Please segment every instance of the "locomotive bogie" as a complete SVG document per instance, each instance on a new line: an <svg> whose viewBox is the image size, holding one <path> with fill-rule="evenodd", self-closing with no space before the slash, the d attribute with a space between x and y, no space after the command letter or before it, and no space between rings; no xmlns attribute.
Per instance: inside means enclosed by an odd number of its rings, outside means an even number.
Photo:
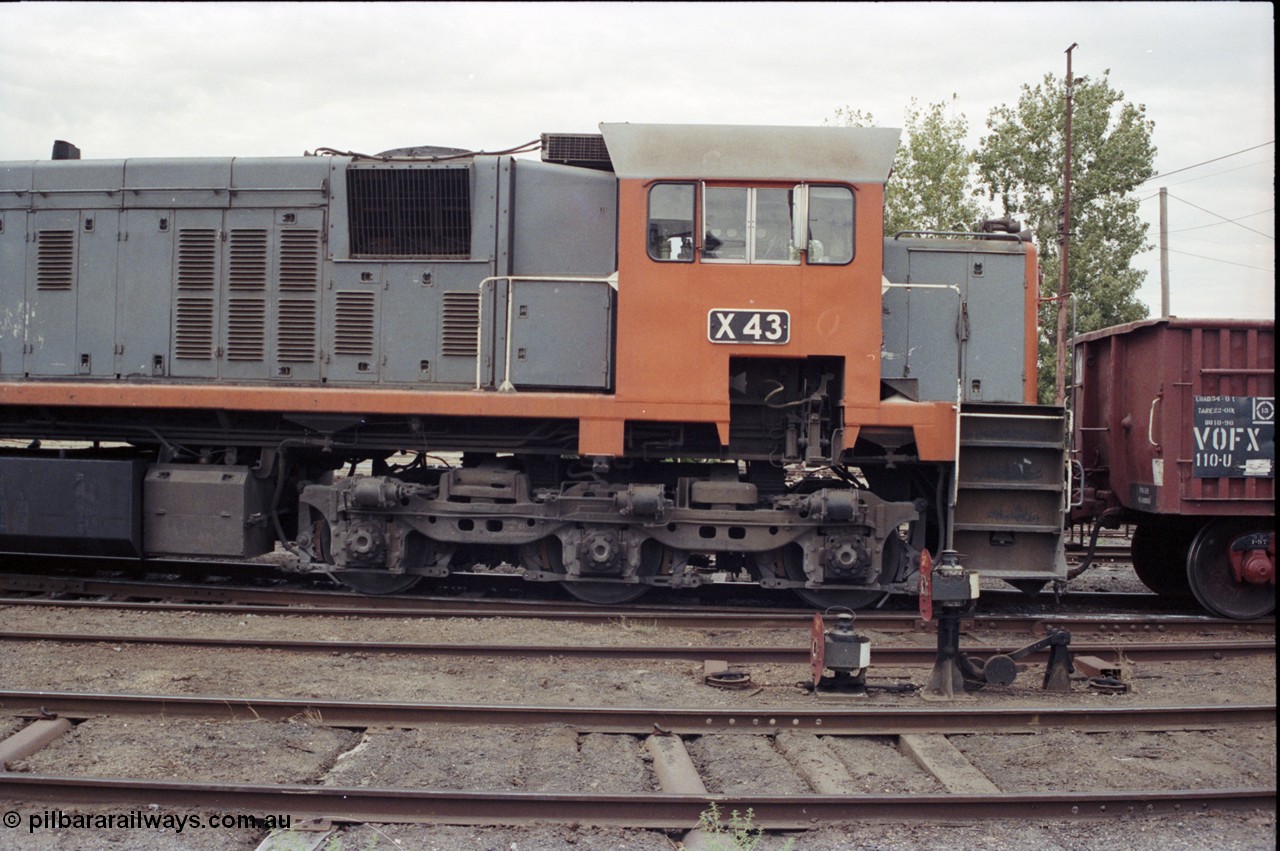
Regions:
<svg viewBox="0 0 1280 851"><path fill-rule="evenodd" d="M345 570L444 575L456 553L471 549L505 553L514 561L524 561L525 578L536 581L586 581L693 587L726 572L722 563L758 563L764 555L788 548L803 554L803 574L757 577L768 587L908 590L909 552L898 532L920 522L920 504L887 502L866 491L839 489L780 495L756 502L754 484L682 478L670 496L662 484L593 482L568 485L558 490L532 490L527 474L505 468L459 468L443 471L434 485L410 484L388 477L364 476L345 479L332 486L316 485L305 487L300 500L312 519L302 525L309 530L324 528L323 534L308 534L303 548L323 537L324 547L311 549L319 559L328 561L339 580ZM718 557L715 570L691 569L689 556L693 555Z"/></svg>

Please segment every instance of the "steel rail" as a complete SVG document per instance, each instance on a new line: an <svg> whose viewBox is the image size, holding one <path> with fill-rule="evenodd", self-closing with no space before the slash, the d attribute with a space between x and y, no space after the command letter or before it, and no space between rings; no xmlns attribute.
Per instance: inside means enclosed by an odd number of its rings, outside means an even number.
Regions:
<svg viewBox="0 0 1280 851"><path fill-rule="evenodd" d="M1067 819L1196 812L1209 810L1275 808L1275 788L1061 792L982 795L749 795L601 794L509 792L477 792L334 786L206 783L110 778L87 778L0 773L0 797L45 803L132 805L143 803L208 812L236 810L355 822L483 825L572 822L586 825L662 829L692 828L712 801L723 811L753 812L753 826L771 830L812 828L816 824L878 819L911 821L1004 818Z"/></svg>
<svg viewBox="0 0 1280 851"><path fill-rule="evenodd" d="M758 629L808 628L815 612L806 609L748 610L726 607L681 607L631 606L612 608L543 601L478 601L429 597L368 597L342 592L250 589L19 576L16 590L125 597L170 594L179 597L197 597L205 602L161 602L0 598L0 605L55 606L153 611L214 611L239 614L317 616L396 617L462 617L549 618L580 623L605 623L640 620L660 627ZM1103 633L1199 633L1207 630L1275 634L1275 617L1243 622L1200 615L1055 614L976 614L964 620L965 628L1044 633L1050 628ZM873 610L856 613L860 623L889 631L932 630L916 613ZM0 574L0 587L9 587L8 576Z"/></svg>
<svg viewBox="0 0 1280 851"><path fill-rule="evenodd" d="M480 604L424 599L418 608L392 609L309 603L304 607L281 605L186 603L106 600L77 600L23 597L0 597L0 606L226 614L272 616L400 618L481 618L548 619L592 624L630 622L665 628L713 629L768 629L807 628L812 624L813 611L727 611L722 608L691 607L664 609L606 608L568 605L542 606L525 601L491 602ZM963 629L1044 633L1050 628L1114 634L1176 634L1212 631L1275 634L1275 618L1244 621L1193 615L1079 614L976 614L963 619ZM886 631L932 631L932 627L914 613L875 611L856 612L857 623ZM347 598L341 595L337 600L344 604Z"/></svg>
<svg viewBox="0 0 1280 851"><path fill-rule="evenodd" d="M460 657L561 658L629 660L644 659L701 661L711 659L740 663L768 664L808 663L811 651L810 646L647 645L641 644L612 645L490 644L286 639L271 638L0 631L0 642L110 643L120 645L152 645L313 653L372 653ZM1187 642L1073 642L1069 648L1075 653L1115 659L1121 654L1134 661L1181 661L1216 660L1276 653L1276 642L1272 639ZM887 646L872 642L871 655L873 666L930 664L936 660L937 648L932 646ZM1013 652L1018 646L966 644L960 649L968 655L983 657ZM1048 658L1048 648L1024 657L1027 661Z"/></svg>
<svg viewBox="0 0 1280 851"><path fill-rule="evenodd" d="M361 608L415 611L425 604L463 607L476 605L477 600L403 595L371 596L336 590L324 591L277 587L269 589L172 582L152 582L22 573L0 573L0 589L38 593L61 593L97 596L158 597L173 600L252 603L275 607L298 605L320 605L341 599L346 606L356 601ZM1069 592L1064 599L1082 603L1095 610L1122 605L1149 605L1160 600L1154 593ZM1020 591L988 589L983 591L983 600L1013 600L1028 603L1033 601ZM574 604L562 601L525 600L520 605L532 607L572 608ZM640 603L626 606L628 613L636 615L665 609ZM793 613L813 610L793 609L772 610L776 613ZM747 584L738 587L759 592L758 586ZM474 579L477 575L461 574L463 578ZM508 579L524 582L517 577L502 575ZM1044 603L1051 599L1047 595L1039 600ZM706 590L715 590L717 586L707 585ZM487 600L483 605L499 605Z"/></svg>
<svg viewBox="0 0 1280 851"><path fill-rule="evenodd" d="M958 706L954 704L879 707L818 705L812 708L749 709L642 707L567 707L526 705L442 704L382 701L349 701L320 699L56 692L50 691L0 691L0 706L7 714L28 717L65 716L75 718L130 715L155 715L236 720L287 720L305 716L310 723L333 727L365 728L372 726L419 727L442 725L481 726L523 726L561 724L586 732L644 735L656 732L689 735L725 732L772 734L792 729L831 735L864 735L1014 733L1063 728L1087 733L1137 729L1153 731L1215 729L1230 725L1275 723L1276 704L1130 706Z"/></svg>
<svg viewBox="0 0 1280 851"><path fill-rule="evenodd" d="M473 618L548 619L588 624L640 623L660 628L712 629L809 629L814 611L747 611L688 606L681 608L605 608L561 604L550 606L523 601L472 603L426 599L416 608L393 609L344 605L349 598L338 594L335 606L326 601L306 606L159 602L18 597L0 597L0 607L42 607L116 611L178 612L293 617L442 618L460 617ZM1051 628L1071 631L1122 634L1176 634L1221 631L1257 634L1275 634L1275 618L1244 621L1193 615L1079 614L976 614L963 619L963 630L1010 631L1044 634ZM911 612L857 611L856 624L884 631L932 631L933 627Z"/></svg>

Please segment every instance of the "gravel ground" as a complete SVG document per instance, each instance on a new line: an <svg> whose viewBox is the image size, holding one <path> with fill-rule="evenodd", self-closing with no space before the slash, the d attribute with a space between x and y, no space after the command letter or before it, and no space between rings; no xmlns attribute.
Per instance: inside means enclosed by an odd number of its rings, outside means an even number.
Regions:
<svg viewBox="0 0 1280 851"><path fill-rule="evenodd" d="M561 727L334 730L299 719L287 723L95 718L11 769L36 773L207 779L215 781L637 794L658 788L643 741L629 736L582 734ZM802 665L748 666L759 691L745 695L705 687L700 663L637 660L612 663L544 657L516 661L365 654L304 655L270 651L228 651L129 645L7 642L0 660L0 688L402 700L456 703L713 707L747 703L759 708L813 707L815 698L794 688L808 673ZM1275 725L1219 732L1084 734L1051 730L1018 735L949 737L973 765L1006 791L1275 785ZM639 620L588 626L521 620L381 619L11 609L2 614L7 629L274 637L494 643L808 644L807 629L761 633L661 629ZM1116 818L1074 822L857 823L764 837L760 849L866 849L1246 849L1276 847L1275 812L1269 811ZM689 737L687 747L711 793L799 792L809 788L796 769L800 762L832 758L847 769L849 794L938 794L941 784L899 751L892 737L850 738L788 733L775 737L742 735ZM319 844L322 849L670 849L682 847L683 832L599 829L573 825L509 828L408 825L340 826ZM1065 702L1088 706L1275 701L1274 658L1124 665L1135 692L1111 696L1075 689ZM19 813L20 827L0 830L0 848L63 849L133 848L253 849L266 830L27 829L27 820L56 808L28 802L0 803L2 811ZM1057 700L1038 689L1039 671L1030 671L1008 688L984 690L966 703L1043 705ZM875 646L908 641L932 644L930 635L873 635L871 681L925 680L927 669L874 667ZM1134 582L1131 571L1109 566L1084 574L1097 584ZM919 696L878 694L856 705L921 706ZM965 636L966 641L1022 642L1003 636ZM64 813L109 813L107 809L63 807ZM15 721L0 714L0 732L12 731ZM301 833L276 847L301 848Z"/></svg>

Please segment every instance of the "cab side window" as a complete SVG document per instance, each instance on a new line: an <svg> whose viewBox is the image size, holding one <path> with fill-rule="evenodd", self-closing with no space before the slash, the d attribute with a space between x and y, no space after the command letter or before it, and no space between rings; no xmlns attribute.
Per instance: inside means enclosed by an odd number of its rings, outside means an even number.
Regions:
<svg viewBox="0 0 1280 851"><path fill-rule="evenodd" d="M809 242L807 257L809 263L838 265L850 262L854 255L854 201L852 192L847 187L811 186L809 190L809 207L808 220Z"/></svg>
<svg viewBox="0 0 1280 851"><path fill-rule="evenodd" d="M664 183L652 186L649 193L648 231L647 242L648 254L653 260L693 262L695 185L691 183Z"/></svg>

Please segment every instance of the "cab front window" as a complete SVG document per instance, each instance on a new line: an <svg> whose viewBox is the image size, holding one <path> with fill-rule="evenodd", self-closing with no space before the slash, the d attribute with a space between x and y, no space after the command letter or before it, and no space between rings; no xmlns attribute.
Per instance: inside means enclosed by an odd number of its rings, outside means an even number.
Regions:
<svg viewBox="0 0 1280 851"><path fill-rule="evenodd" d="M794 264L800 262L792 245L792 193L791 189L742 187L709 186L704 189L704 211L703 260L710 262Z"/></svg>
<svg viewBox="0 0 1280 851"><path fill-rule="evenodd" d="M855 234L855 203L853 190L847 186L799 184L785 187L727 185L686 182L665 182L652 185L648 191L647 256L659 262L703 262L707 263L797 265L803 261L811 265L842 265L853 261Z"/></svg>

